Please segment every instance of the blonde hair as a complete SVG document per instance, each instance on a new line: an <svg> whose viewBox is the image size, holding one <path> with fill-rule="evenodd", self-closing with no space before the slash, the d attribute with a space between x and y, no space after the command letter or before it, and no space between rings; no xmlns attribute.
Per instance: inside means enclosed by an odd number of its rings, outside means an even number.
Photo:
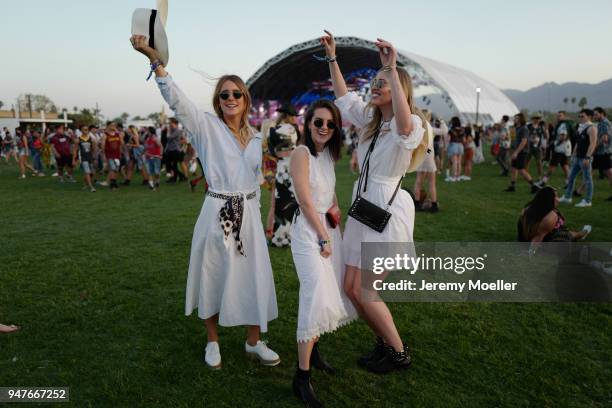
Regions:
<svg viewBox="0 0 612 408"><path fill-rule="evenodd" d="M245 145L253 135L254 131L249 124L248 117L251 108L252 100L248 88L242 79L236 75L230 74L228 75L224 75L218 79L213 96L213 104L214 110L218 117L226 123L222 112L219 94L225 82L230 81L234 83L242 93L245 102L244 110L241 115L239 133L240 141Z"/></svg>
<svg viewBox="0 0 612 408"><path fill-rule="evenodd" d="M419 116L422 120L422 125L425 130L427 130L426 125L426 121L420 109L415 106L413 98L413 91L412 82L410 76L406 70L398 67L397 70L401 86L406 96L411 113ZM367 140L373 137L378 131L382 118L382 113L379 107L370 102L365 109L372 113L372 118L368 124L364 128L362 136L362 140ZM377 71L381 72L382 70Z"/></svg>

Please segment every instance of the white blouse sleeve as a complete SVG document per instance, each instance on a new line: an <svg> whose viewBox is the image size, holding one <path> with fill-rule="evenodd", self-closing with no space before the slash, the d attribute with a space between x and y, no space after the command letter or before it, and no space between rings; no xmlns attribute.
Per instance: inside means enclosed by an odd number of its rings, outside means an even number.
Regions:
<svg viewBox="0 0 612 408"><path fill-rule="evenodd" d="M413 124L411 133L408 135L400 135L397 131L397 125L395 120L393 120L391 125L392 129L392 134L396 136L398 145L403 148L409 150L413 150L419 146L422 141L425 131L423 127L422 121L420 117L416 115L412 114L411 117Z"/></svg>
<svg viewBox="0 0 612 408"><path fill-rule="evenodd" d="M335 104L340 110L343 120L346 120L358 128L364 128L368 123L371 118L366 111L367 104L354 92L348 92L347 94L335 100Z"/></svg>
<svg viewBox="0 0 612 408"><path fill-rule="evenodd" d="M206 112L200 110L187 97L179 88L175 83L170 75L162 77L156 77L156 81L163 97L187 132L192 141L198 142L203 135L203 130L202 125L207 123L210 119Z"/></svg>

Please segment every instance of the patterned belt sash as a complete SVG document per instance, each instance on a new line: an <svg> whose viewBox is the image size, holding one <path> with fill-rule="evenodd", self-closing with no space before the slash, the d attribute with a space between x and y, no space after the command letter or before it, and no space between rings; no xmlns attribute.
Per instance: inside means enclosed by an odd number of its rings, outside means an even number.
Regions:
<svg viewBox="0 0 612 408"><path fill-rule="evenodd" d="M211 197L225 200L225 205L219 210L219 221L226 240L230 237L230 233L233 235L237 245L237 249L240 254L246 257L243 243L240 237L241 225L242 225L244 206L244 199L250 200L257 196L256 191L249 193L231 193L227 194L223 193L217 193L209 190L207 194Z"/></svg>

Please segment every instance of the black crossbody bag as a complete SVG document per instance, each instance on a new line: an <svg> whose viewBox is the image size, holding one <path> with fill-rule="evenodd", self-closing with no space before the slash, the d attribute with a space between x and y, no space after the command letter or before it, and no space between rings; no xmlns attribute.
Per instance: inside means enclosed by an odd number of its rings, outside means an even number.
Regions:
<svg viewBox="0 0 612 408"><path fill-rule="evenodd" d="M349 210L348 215L365 225L380 233L384 230L392 214L388 211L394 200L403 180L403 176L401 177L395 190L390 200L384 209L369 201L361 197L361 187L363 182L364 187L363 192L367 192L367 182L369 171L369 160L379 135L380 130L374 137L371 144L366 154L359 178L357 194L355 200Z"/></svg>

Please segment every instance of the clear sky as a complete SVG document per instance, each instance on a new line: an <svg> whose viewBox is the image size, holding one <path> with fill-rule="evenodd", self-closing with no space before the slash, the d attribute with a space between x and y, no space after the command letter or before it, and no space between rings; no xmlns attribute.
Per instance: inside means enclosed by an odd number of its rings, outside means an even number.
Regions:
<svg viewBox="0 0 612 408"><path fill-rule="evenodd" d="M168 69L183 89L200 107L210 107L210 86L188 67L200 69L215 77L230 72L239 74L246 80L268 59L291 45L320 36L324 27L339 35L348 35L371 39L379 36L390 41L399 48L467 69L489 80L501 88L527 89L547 81L564 82L573 81L595 83L612 77L612 0L508 0L350 1L315 0L307 1L239 1L169 0L168 33L170 45L170 61ZM129 40L132 10L139 7L155 7L155 0L0 0L0 99L9 107L20 93L46 94L60 107L92 107L98 102L103 114L114 117L125 110L133 115L143 115L160 110L163 103L153 81L145 82L148 66L144 57L132 50Z"/></svg>

